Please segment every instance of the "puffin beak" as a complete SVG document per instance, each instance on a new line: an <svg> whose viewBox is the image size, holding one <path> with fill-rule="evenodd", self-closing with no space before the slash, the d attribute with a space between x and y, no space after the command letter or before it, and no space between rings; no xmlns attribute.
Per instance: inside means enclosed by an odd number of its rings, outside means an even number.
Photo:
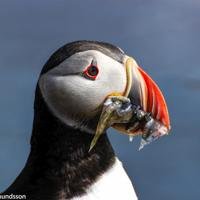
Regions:
<svg viewBox="0 0 200 200"><path fill-rule="evenodd" d="M111 126L119 131L132 137L138 135L142 135L142 139L139 150L141 149L147 144L148 144L162 136L168 134L170 128L170 121L167 106L163 95L161 91L157 85L152 79L137 63L133 58L126 56L124 64L126 71L127 82L126 87L122 95L111 95L111 98L104 102L104 105L97 128L95 136L91 144L90 151L96 143L98 138L105 130Z"/></svg>
<svg viewBox="0 0 200 200"><path fill-rule="evenodd" d="M128 134L131 140L133 136L141 134L142 135L142 139L139 150L141 149L147 144L148 144L162 136L168 134L171 128L168 110L164 97L161 91L157 85L152 79L142 68L138 66L137 62L133 58L127 57L125 64L127 76L127 83L124 95L130 99L131 103L136 108L134 112L137 116L138 115L146 116L142 118L144 119L147 115L148 120L144 123L145 120L137 120L137 118L132 121L132 128L129 121L128 126L121 123L116 123L111 126L123 133ZM142 125L141 127L140 122Z"/></svg>
<svg viewBox="0 0 200 200"><path fill-rule="evenodd" d="M169 115L165 99L161 91L157 85L152 79L142 68L138 66L135 60L133 59L132 67L129 67L133 70L131 71L127 71L127 73L132 73L132 81L130 82L127 81L127 85L131 84L131 86L126 86L131 88L128 95L128 98L130 98L132 104L135 105L140 106L142 110L146 112L151 114L152 117L156 120L160 122L164 125L169 129L170 129L170 122Z"/></svg>

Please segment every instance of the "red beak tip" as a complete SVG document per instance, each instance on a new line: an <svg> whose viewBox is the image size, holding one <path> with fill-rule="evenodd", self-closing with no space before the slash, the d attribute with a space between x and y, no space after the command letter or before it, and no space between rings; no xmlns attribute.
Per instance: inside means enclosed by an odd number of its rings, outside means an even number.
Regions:
<svg viewBox="0 0 200 200"><path fill-rule="evenodd" d="M138 68L138 69L143 78L146 85L147 107L146 111L152 113L152 116L157 120L164 124L170 132L171 127L170 124L170 120L166 102L164 97L161 91L157 85L148 74L139 67Z"/></svg>

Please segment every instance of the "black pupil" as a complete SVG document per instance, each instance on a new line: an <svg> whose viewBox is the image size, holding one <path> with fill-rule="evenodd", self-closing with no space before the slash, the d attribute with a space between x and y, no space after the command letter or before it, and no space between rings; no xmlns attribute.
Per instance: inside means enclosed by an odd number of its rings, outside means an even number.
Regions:
<svg viewBox="0 0 200 200"><path fill-rule="evenodd" d="M88 72L91 76L96 76L98 74L98 70L97 67L92 65L92 66L89 67Z"/></svg>

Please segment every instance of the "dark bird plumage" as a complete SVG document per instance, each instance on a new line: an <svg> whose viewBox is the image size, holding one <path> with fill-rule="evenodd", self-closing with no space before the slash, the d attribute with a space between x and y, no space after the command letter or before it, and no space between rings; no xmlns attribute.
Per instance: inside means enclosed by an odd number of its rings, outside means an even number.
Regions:
<svg viewBox="0 0 200 200"><path fill-rule="evenodd" d="M1 194L25 194L27 199L36 200L47 200L69 199L77 195L81 195L85 193L87 188L102 174L111 167L114 162L115 155L106 134L101 137L96 146L89 154L88 151L93 135L84 132L66 125L59 119L52 114L42 96L39 86L37 85L35 94L34 113L34 118L31 142L31 149L29 157L23 170L10 187ZM58 65L73 54L87 50L97 50L121 63L125 54L115 46L105 43L89 41L79 41L77 42L69 43L62 47L53 54L44 66L42 70L41 75ZM97 117L88 123L95 124L99 118Z"/></svg>

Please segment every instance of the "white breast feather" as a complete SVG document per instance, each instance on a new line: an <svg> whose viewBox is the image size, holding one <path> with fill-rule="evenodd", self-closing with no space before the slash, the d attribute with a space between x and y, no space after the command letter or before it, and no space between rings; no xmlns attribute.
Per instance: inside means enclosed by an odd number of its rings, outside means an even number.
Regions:
<svg viewBox="0 0 200 200"><path fill-rule="evenodd" d="M132 184L123 167L121 162L116 158L115 164L97 180L97 182L92 185L87 191L87 194L84 195L79 197L75 197L70 200L138 200L137 196L135 192Z"/></svg>

